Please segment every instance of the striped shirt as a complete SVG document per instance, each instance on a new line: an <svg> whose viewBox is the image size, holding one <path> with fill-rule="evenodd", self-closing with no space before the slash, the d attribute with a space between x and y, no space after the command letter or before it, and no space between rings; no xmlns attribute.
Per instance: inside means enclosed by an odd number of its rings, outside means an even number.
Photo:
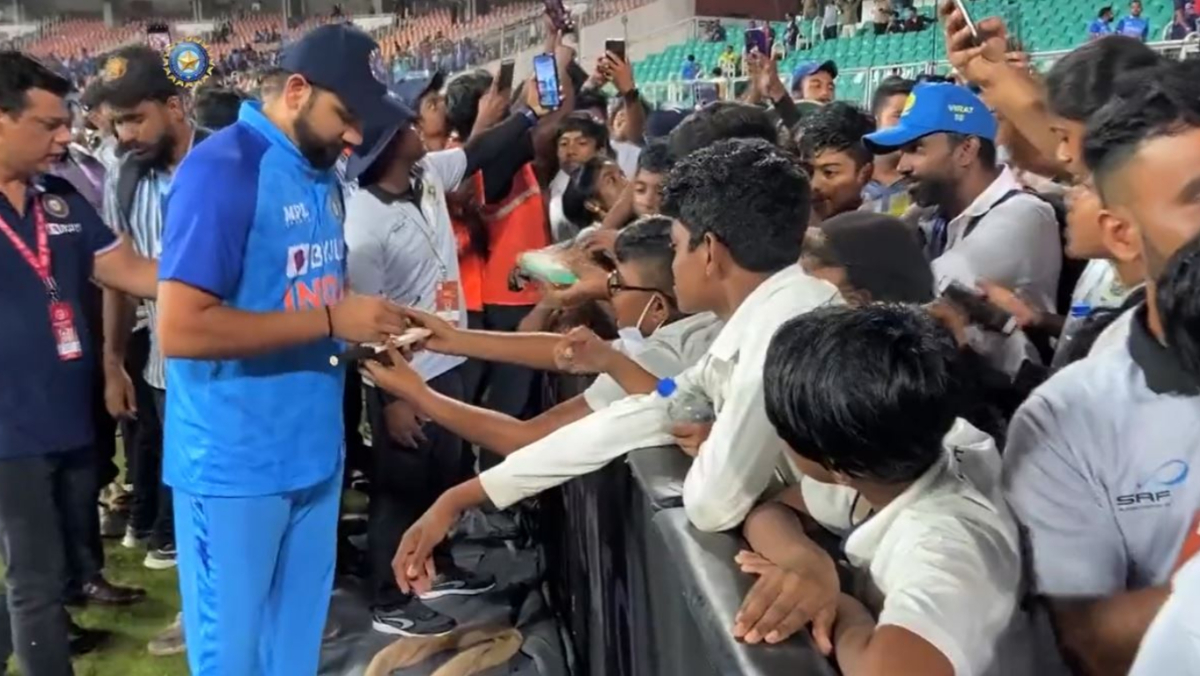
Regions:
<svg viewBox="0 0 1200 676"><path fill-rule="evenodd" d="M152 169L139 181L127 219L119 200L117 186L120 173L119 167L107 172L104 188L103 211L104 220L115 232L129 235L135 249L140 255L158 260L162 252L163 212L164 199L171 182L171 173L160 169ZM165 364L159 348L156 326L157 322L156 303L150 299L142 303L149 321L150 333L150 350L143 376L147 384L160 390L165 389Z"/></svg>

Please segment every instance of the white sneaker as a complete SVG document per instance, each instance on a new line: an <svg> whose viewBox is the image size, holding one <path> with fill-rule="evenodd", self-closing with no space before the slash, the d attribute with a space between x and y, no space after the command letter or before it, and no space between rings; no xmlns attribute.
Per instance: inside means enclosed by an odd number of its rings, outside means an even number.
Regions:
<svg viewBox="0 0 1200 676"><path fill-rule="evenodd" d="M148 539L148 535L139 535L131 526L127 526L121 544L125 549L141 549L146 546Z"/></svg>

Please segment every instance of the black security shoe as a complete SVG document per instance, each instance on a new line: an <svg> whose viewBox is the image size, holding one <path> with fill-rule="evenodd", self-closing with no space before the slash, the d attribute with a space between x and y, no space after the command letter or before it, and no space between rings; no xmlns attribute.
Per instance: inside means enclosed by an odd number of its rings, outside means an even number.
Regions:
<svg viewBox="0 0 1200 676"><path fill-rule="evenodd" d="M453 631L458 626L454 619L433 610L414 598L399 606L374 608L372 625L375 631L387 634L414 637L443 636Z"/></svg>
<svg viewBox="0 0 1200 676"><path fill-rule="evenodd" d="M485 593L495 588L496 584L495 578L490 575L473 573L460 569L452 569L437 576L429 590L418 595L423 600L431 600L449 596L471 596Z"/></svg>

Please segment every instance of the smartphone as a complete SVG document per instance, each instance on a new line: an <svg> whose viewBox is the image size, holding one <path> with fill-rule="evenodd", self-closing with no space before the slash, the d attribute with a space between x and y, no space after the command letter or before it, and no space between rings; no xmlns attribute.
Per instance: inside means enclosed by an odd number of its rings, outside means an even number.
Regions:
<svg viewBox="0 0 1200 676"><path fill-rule="evenodd" d="M545 9L547 14L556 28L561 31L568 32L574 31L575 27L574 23L562 0L544 0Z"/></svg>
<svg viewBox="0 0 1200 676"><path fill-rule="evenodd" d="M552 255L542 252L535 251L521 254L518 259L518 267L530 277L558 286L569 286L578 282L578 277L565 265Z"/></svg>
<svg viewBox="0 0 1200 676"><path fill-rule="evenodd" d="M514 75L515 63L512 59L501 61L499 73L497 77L497 91L510 91L512 88Z"/></svg>
<svg viewBox="0 0 1200 676"><path fill-rule="evenodd" d="M551 54L539 54L534 57L533 63L535 80L538 92L539 104L547 110L556 110L561 104L560 86L555 56Z"/></svg>
<svg viewBox="0 0 1200 676"><path fill-rule="evenodd" d="M1016 328L1016 320L1012 315L986 300L983 296L958 282L951 282L941 294L944 298L964 312L971 323L991 331L1002 333L1006 335L1011 334Z"/></svg>
<svg viewBox="0 0 1200 676"><path fill-rule="evenodd" d="M968 28L974 37L977 42L979 38L978 29L967 8L965 0L954 0L954 3L963 16Z"/></svg>
<svg viewBox="0 0 1200 676"><path fill-rule="evenodd" d="M626 51L626 41L623 39L607 39L605 43L605 52L614 54L616 56L623 62L627 62Z"/></svg>
<svg viewBox="0 0 1200 676"><path fill-rule="evenodd" d="M746 52L756 51L760 54L766 56L770 56L769 36L765 29L761 28L746 29L744 34L745 40L745 48Z"/></svg>
<svg viewBox="0 0 1200 676"><path fill-rule="evenodd" d="M711 82L696 82L694 85L694 96L697 107L702 107L718 100L718 92L716 84Z"/></svg>
<svg viewBox="0 0 1200 676"><path fill-rule="evenodd" d="M153 24L147 27L146 34L147 45L156 51L164 52L171 47L172 41L169 28L164 24Z"/></svg>

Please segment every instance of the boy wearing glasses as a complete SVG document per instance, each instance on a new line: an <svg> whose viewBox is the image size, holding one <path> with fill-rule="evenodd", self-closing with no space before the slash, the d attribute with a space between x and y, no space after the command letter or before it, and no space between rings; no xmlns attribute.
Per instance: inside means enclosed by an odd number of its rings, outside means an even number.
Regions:
<svg viewBox="0 0 1200 676"><path fill-rule="evenodd" d="M678 311L673 294L671 220L664 217L646 217L623 229L615 242L616 268L608 277L600 299L611 301L621 339L609 345L587 329L577 329L566 336L549 333L504 333L460 329L429 314L410 310L410 319L434 332L425 346L428 351L521 365L542 370L601 374L585 392L527 421L443 396L428 386L406 361L388 370L384 386L392 395L406 399L431 420L468 441L505 456L628 395L652 392L659 378L675 376L700 359L721 329L721 324L711 312L688 316Z"/></svg>
<svg viewBox="0 0 1200 676"><path fill-rule="evenodd" d="M681 311L712 312L726 323L701 360L677 377L678 396L703 396L711 402L717 416L697 450L683 486L684 508L693 526L710 533L739 526L783 464L781 439L769 425L763 405L762 384L768 340L776 328L789 318L841 300L835 287L807 275L796 263L811 207L809 181L794 157L763 139L722 140L687 156L672 169L663 192L663 214L670 216L675 298ZM464 510L491 500L500 509L596 469L632 451L676 442L667 402L662 396L629 396L507 456L502 463L444 493L403 537L393 564L399 586L422 590L437 573L430 554ZM368 366L379 385L390 388L390 369L373 364Z"/></svg>

